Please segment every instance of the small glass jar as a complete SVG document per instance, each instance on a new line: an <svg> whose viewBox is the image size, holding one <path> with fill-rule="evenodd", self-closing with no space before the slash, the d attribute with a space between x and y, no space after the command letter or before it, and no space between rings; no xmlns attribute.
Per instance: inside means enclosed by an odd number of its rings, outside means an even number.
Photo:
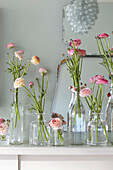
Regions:
<svg viewBox="0 0 113 170"><path fill-rule="evenodd" d="M54 129L56 128L52 129L52 141L51 141L53 146L63 146L64 144L64 130L63 126L60 128L58 128Z"/></svg>
<svg viewBox="0 0 113 170"><path fill-rule="evenodd" d="M6 121L2 123L0 123L0 145L8 145L9 143L9 120Z"/></svg>
<svg viewBox="0 0 113 170"><path fill-rule="evenodd" d="M103 121L100 117L100 113L96 113L96 115L94 112L94 118L88 123L87 128L87 144L90 145L107 145L108 141L108 126L105 121Z"/></svg>
<svg viewBox="0 0 113 170"><path fill-rule="evenodd" d="M49 145L50 143L50 128L48 124L46 124L46 122L44 118L44 113L36 113L37 115L37 119L36 121L32 121L30 124L29 133L29 144L34 145L43 145L41 146Z"/></svg>

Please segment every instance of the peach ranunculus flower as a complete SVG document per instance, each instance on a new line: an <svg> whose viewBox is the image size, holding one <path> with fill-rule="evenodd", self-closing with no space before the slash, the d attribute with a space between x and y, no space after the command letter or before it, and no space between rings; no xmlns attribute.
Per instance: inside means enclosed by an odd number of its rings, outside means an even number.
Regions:
<svg viewBox="0 0 113 170"><path fill-rule="evenodd" d="M92 95L92 90L89 88L85 88L81 90L80 93L80 97L86 97Z"/></svg>
<svg viewBox="0 0 113 170"><path fill-rule="evenodd" d="M8 125L5 123L1 123L0 126L0 135L2 135L2 136L6 134L8 130Z"/></svg>
<svg viewBox="0 0 113 170"><path fill-rule="evenodd" d="M68 49L67 53L71 56L72 55L74 54L74 49Z"/></svg>
<svg viewBox="0 0 113 170"><path fill-rule="evenodd" d="M109 35L105 33L101 34L100 34L96 37L101 38L105 38L109 37Z"/></svg>
<svg viewBox="0 0 113 170"><path fill-rule="evenodd" d="M16 89L17 88L21 88L19 87L25 86L25 80L20 77L21 78L17 78L14 83L14 88Z"/></svg>
<svg viewBox="0 0 113 170"><path fill-rule="evenodd" d="M20 61L21 59L22 61L23 57L22 53L21 53L17 51L16 53L15 51L15 57L19 58Z"/></svg>
<svg viewBox="0 0 113 170"><path fill-rule="evenodd" d="M62 120L59 118L54 118L49 122L49 126L53 128L54 130L57 129L55 130L60 129L62 128Z"/></svg>
<svg viewBox="0 0 113 170"><path fill-rule="evenodd" d="M81 40L80 39L76 39L74 40L73 41L73 42L76 48L81 44ZM69 45L73 47L72 41L71 43L70 41Z"/></svg>
<svg viewBox="0 0 113 170"><path fill-rule="evenodd" d="M40 62L40 58L37 56L32 56L32 58L31 63L35 65L38 65Z"/></svg>
<svg viewBox="0 0 113 170"><path fill-rule="evenodd" d="M14 48L15 46L15 44L13 43L9 43L9 45L8 43L6 47L9 48Z"/></svg>
<svg viewBox="0 0 113 170"><path fill-rule="evenodd" d="M49 71L45 68L39 68L39 73L42 75L47 73Z"/></svg>

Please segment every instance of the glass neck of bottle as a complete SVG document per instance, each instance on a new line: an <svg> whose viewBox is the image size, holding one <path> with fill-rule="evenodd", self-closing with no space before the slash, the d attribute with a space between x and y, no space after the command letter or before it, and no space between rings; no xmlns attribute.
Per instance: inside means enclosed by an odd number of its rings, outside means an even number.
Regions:
<svg viewBox="0 0 113 170"><path fill-rule="evenodd" d="M16 88L16 92L13 92L13 104L20 104L18 103L19 101L18 102L19 95L18 97L19 94Z"/></svg>
<svg viewBox="0 0 113 170"><path fill-rule="evenodd" d="M111 83L110 89L110 93L113 98L113 83Z"/></svg>
<svg viewBox="0 0 113 170"><path fill-rule="evenodd" d="M44 119L44 115L43 114L45 113L37 113L38 122L39 121L43 121Z"/></svg>

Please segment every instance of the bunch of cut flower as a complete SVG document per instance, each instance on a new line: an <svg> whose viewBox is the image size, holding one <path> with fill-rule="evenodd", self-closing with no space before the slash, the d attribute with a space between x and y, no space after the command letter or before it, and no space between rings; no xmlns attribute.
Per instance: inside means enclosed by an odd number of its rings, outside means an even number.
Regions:
<svg viewBox="0 0 113 170"><path fill-rule="evenodd" d="M59 113L54 113L54 111L51 115L52 119L49 123L49 126L54 130L52 131L57 131L58 132L57 135L58 133L57 137L62 144L64 144L64 139L62 135L62 129L64 124L65 126L66 122L67 121L65 121L63 116L58 114Z"/></svg>
<svg viewBox="0 0 113 170"><path fill-rule="evenodd" d="M23 76L27 75L27 71L29 67L31 64L28 58L28 65L24 64L22 65L23 56L24 52L22 49L22 51L18 51L14 52L14 50L15 44L13 43L9 43L8 45L7 43L7 48L11 50L12 52L12 60L9 53L7 53L8 59L9 57L9 62L6 62L8 66L7 70L5 70L9 72L8 73L12 74L13 78L13 82L15 82L16 79L20 77L22 78ZM15 110L15 127L16 129L17 121L17 117L20 120L19 106L17 105L19 104L18 97L18 88L16 88L16 90L15 99L13 96L13 101L12 106L14 106Z"/></svg>
<svg viewBox="0 0 113 170"><path fill-rule="evenodd" d="M78 49L78 47L81 43L81 40L79 39L74 39L76 40L71 40L70 44L69 45L73 48L68 48L68 51L67 52L69 56L65 57L66 63L72 79L73 81L73 86L77 88L77 100L78 104L77 106L79 117L81 117L81 113L80 100L80 95L79 97L80 89L80 84L81 76L82 68L83 60L83 56L87 55L86 54L86 51L82 49ZM63 56L65 56L64 54Z"/></svg>
<svg viewBox="0 0 113 170"><path fill-rule="evenodd" d="M90 119L91 120L93 119L96 114L97 127L96 125L96 141L98 141L98 128L97 130L98 124L101 120L100 115L100 114L102 110L102 105L104 97L104 85L108 85L108 83L109 85L108 80L105 79L104 76L100 75L96 75L96 76L90 78L89 83L93 83L93 85L92 89L87 87L82 89L80 92L80 96L85 98L86 101L88 105L89 109L91 109L92 110L94 115L89 115L91 116ZM107 141L108 141L107 132L106 133L106 128L102 123L101 121L101 123L104 130ZM96 89L95 85L98 85Z"/></svg>
<svg viewBox="0 0 113 170"><path fill-rule="evenodd" d="M42 79L41 84L40 86L39 80L37 77L36 80L38 87L39 94L37 97L34 87L34 83L31 81L29 84L29 88L30 86L31 91L25 86L25 82L24 79L19 78L15 80L14 85L15 89L16 87L20 88L18 87L23 87L24 89L25 90L20 90L18 91L22 91L26 92L27 96L31 99L33 103L29 109L30 110L34 110L38 113L39 113L38 121L39 125L38 132L38 136L37 141L39 140L39 136L43 142L43 135L47 142L49 137L50 139L50 135L46 126L44 123L43 112L44 114L45 100L45 95L47 91L48 84L49 78L49 73L47 69L45 68L39 68L39 74L40 72ZM47 73L47 77L46 86L44 83L44 78Z"/></svg>
<svg viewBox="0 0 113 170"><path fill-rule="evenodd" d="M113 82L113 61L112 57L113 53L113 48L110 48L110 46L109 37L108 39L109 35L105 33L101 34L100 34L94 38L96 38L96 40L99 52L100 58L101 56L103 60L104 61L99 64L103 65L108 72L111 80L112 80L112 84Z"/></svg>

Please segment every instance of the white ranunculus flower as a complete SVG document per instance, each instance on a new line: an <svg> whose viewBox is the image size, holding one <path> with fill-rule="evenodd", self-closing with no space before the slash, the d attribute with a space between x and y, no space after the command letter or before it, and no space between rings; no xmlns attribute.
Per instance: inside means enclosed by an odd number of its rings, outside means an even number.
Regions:
<svg viewBox="0 0 113 170"><path fill-rule="evenodd" d="M22 53L18 52L15 52L15 57L19 58L20 61L21 59L22 61L23 57Z"/></svg>
<svg viewBox="0 0 113 170"><path fill-rule="evenodd" d="M25 86L25 80L20 77L21 78L17 78L14 83L14 88L16 89L17 88L21 88L19 87Z"/></svg>

